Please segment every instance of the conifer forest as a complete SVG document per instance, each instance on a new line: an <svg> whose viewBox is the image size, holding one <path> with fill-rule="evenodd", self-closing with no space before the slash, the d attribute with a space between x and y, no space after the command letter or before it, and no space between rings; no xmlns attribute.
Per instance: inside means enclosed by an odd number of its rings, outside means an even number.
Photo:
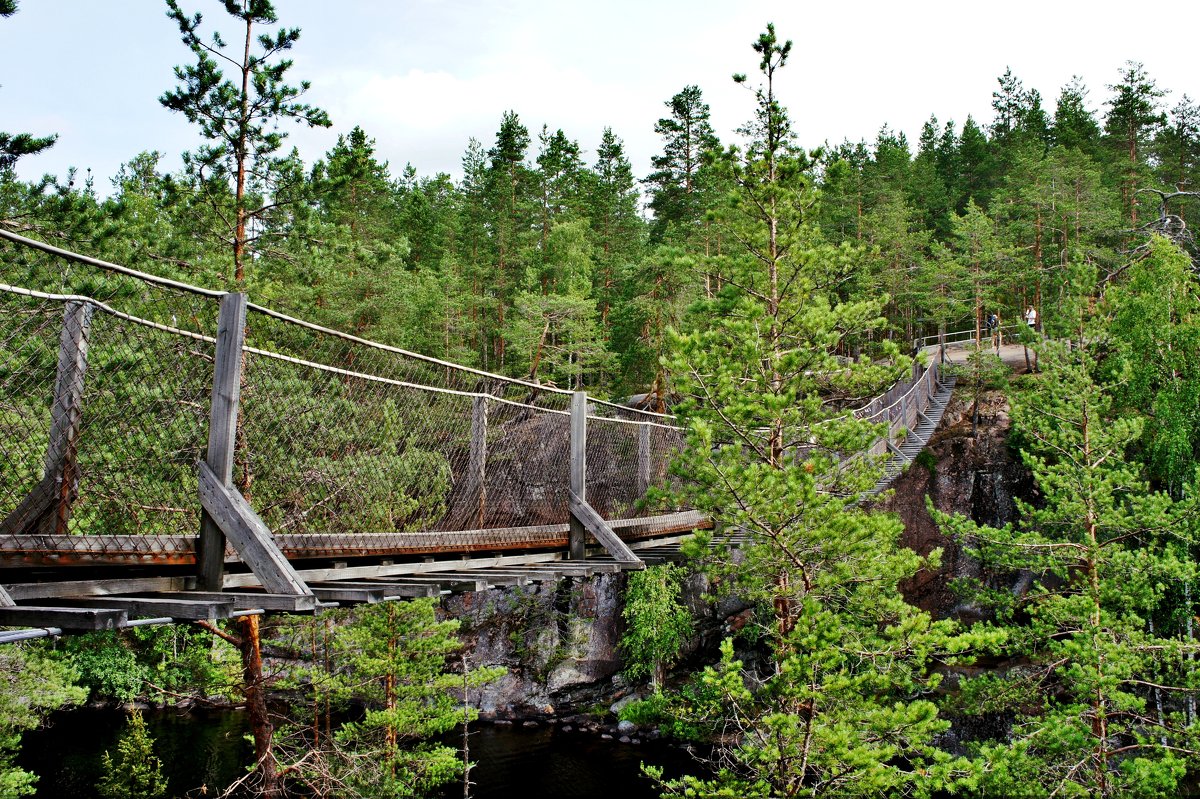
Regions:
<svg viewBox="0 0 1200 799"><path fill-rule="evenodd" d="M175 171L131 129L129 158L115 175L17 177L16 163L63 142L54 130L0 131L0 227L12 233L175 281L249 296L290 316L453 363L674 415L687 434L661 502L704 512L715 524L687 541L682 564L650 567L622 582L620 675L637 697L618 717L692 749L696 768L677 774L646 758L645 783L659 797L1165 797L1200 794L1200 595L1200 247L1200 106L1179 86L1164 87L1138 62L1113 63L1108 84L1031 88L1009 69L991 85L991 119L930 116L915 141L882 122L874 141L800 142L778 89L793 80L794 33L765 22L757 37L716 53L747 91L749 113L736 130L716 130L702 86L682 85L645 124L661 141L650 174L635 174L619 130L606 128L590 153L569 132L509 110L461 152L461 175L429 174L380 158L372 133L309 103L307 78L290 59L306 45L284 2L171 0L135 13L167 13L179 33L178 67L145 102L188 121L198 141ZM149 707L199 700L270 710L229 796L416 797L471 790L462 730L486 723L466 699L516 667L473 659L459 622L432 597L260 620L272 681L252 684L244 676L245 625L202 622L0 644L0 798L36 795L41 777L18 762L23 740L49 717L89 702ZM880 426L849 413L936 356L939 336L967 330L974 342L954 372L962 422L937 434L972 443L1002 408L1004 446L1019 476L1010 517L871 496L885 459L867 454ZM195 796L195 786L168 786L142 711L130 711L119 745L104 755L99 797ZM66 294L87 293L9 248L0 247L0 282ZM288 143L289 132L332 126L337 144L310 164ZM913 512L931 517L941 543L911 549L904 522ZM746 611L705 639L700 616L731 601ZM994 354L992 315L1024 353L1015 366ZM927 450L906 467L934 482L954 476ZM917 602L913 591L941 578L944 602ZM22 412L0 396L0 431ZM506 601L532 625L544 623L517 598ZM0 372L11 369L13 345L0 339ZM0 0L0 29L23 7ZM949 555L975 566L948 574ZM540 646L536 628L515 649Z"/></svg>

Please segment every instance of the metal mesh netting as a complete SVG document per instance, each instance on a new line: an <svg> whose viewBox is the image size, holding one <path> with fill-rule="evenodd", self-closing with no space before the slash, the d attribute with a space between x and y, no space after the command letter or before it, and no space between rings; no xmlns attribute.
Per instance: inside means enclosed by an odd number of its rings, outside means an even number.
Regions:
<svg viewBox="0 0 1200 799"><path fill-rule="evenodd" d="M586 458L587 464L586 499L623 539L630 540L687 529L707 523L687 505L681 502L681 481L668 468L686 444L686 431L676 425L674 417L604 402L593 402L588 409Z"/></svg>
<svg viewBox="0 0 1200 799"><path fill-rule="evenodd" d="M544 546L564 537L559 530L548 540L545 531L514 529L563 524L567 521L566 481L569 446L569 418L566 414L455 391L425 387L248 348L242 397L242 436L235 459L234 481L287 550L299 554L417 549L428 550ZM480 529L503 530L485 537L465 534Z"/></svg>
<svg viewBox="0 0 1200 799"><path fill-rule="evenodd" d="M565 411L569 408L572 392L488 373L331 330L251 304L247 324L246 346L278 353L377 377L424 386L492 396L501 399L542 408Z"/></svg>
<svg viewBox="0 0 1200 799"><path fill-rule="evenodd" d="M146 552L161 553L156 562L188 561L200 514L194 468L203 448L207 429L214 346L210 339L137 321L99 303L63 297L26 295L0 290L0 312L5 320L0 341L0 434L4 457L0 469L3 548L58 562L76 552L95 562L137 560Z"/></svg>
<svg viewBox="0 0 1200 799"><path fill-rule="evenodd" d="M214 336L217 325L220 293L150 276L96 259L91 259L28 240L20 243L0 237L0 284L51 294L89 297L116 311L177 329Z"/></svg>
<svg viewBox="0 0 1200 799"><path fill-rule="evenodd" d="M415 551L462 551L565 546L568 515L571 392L505 378L355 338L250 306L233 479L291 556L326 556ZM0 241L0 546L28 563L190 563L201 514L195 469L207 444L220 293L185 286L31 242ZM641 503L649 483L660 482L683 437L665 417L594 400L589 421L589 496L609 519L638 517L664 510Z"/></svg>

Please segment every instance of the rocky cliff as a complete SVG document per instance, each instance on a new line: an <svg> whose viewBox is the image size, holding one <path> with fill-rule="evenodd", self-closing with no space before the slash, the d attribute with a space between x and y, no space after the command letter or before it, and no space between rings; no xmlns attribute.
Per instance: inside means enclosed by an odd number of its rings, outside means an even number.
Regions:
<svg viewBox="0 0 1200 799"><path fill-rule="evenodd" d="M900 515L905 529L902 544L923 555L939 547L943 550L940 569L921 572L902 587L910 601L940 617L953 616L967 621L981 613L952 589L954 578L974 578L1020 590L1021 576L993 573L965 552L960 545L940 532L929 514L927 499L940 511L967 515L978 523L1001 527L1016 517L1015 497L1029 501L1035 496L1031 477L1007 443L1011 427L1006 396L999 392L988 392L981 397L979 424L974 436L971 430L972 397L961 393L955 395L926 451L894 482L894 493L879 506Z"/></svg>

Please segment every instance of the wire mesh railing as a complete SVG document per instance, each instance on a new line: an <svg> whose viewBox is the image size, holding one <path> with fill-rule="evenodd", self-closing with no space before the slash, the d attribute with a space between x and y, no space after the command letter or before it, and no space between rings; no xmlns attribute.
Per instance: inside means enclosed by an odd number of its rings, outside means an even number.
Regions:
<svg viewBox="0 0 1200 799"><path fill-rule="evenodd" d="M0 549L70 561L73 556L133 561L154 552L168 562L184 557L188 546L177 539L180 532L199 528L195 466L202 449L210 402L213 338L144 320L85 297L0 290L0 312L4 320L0 337L0 437L4 455L0 470ZM95 541L79 538L99 534Z"/></svg>
<svg viewBox="0 0 1200 799"><path fill-rule="evenodd" d="M471 551L563 546L567 536L572 392L471 369L344 334L251 305L245 319L230 484L242 494L289 556L324 557L401 552ZM208 445L222 296L5 234L0 239L0 539L5 563L189 563L201 520L196 471ZM646 518L664 510L644 503L650 484L666 480L667 464L683 441L671 418L593 399L587 455L593 476L592 493L609 519Z"/></svg>

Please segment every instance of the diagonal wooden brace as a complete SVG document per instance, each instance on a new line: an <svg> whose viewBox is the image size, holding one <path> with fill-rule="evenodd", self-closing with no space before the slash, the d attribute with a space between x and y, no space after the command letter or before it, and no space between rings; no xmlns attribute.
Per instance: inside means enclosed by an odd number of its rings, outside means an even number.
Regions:
<svg viewBox="0 0 1200 799"><path fill-rule="evenodd" d="M268 593L311 596L313 592L298 575L277 546L269 530L239 492L219 480L207 464L200 461L198 468L201 503L210 517L236 549L242 561L248 565Z"/></svg>
<svg viewBox="0 0 1200 799"><path fill-rule="evenodd" d="M624 563L643 563L602 518L597 511L572 490L569 497L569 509L571 514L604 548L615 560Z"/></svg>

